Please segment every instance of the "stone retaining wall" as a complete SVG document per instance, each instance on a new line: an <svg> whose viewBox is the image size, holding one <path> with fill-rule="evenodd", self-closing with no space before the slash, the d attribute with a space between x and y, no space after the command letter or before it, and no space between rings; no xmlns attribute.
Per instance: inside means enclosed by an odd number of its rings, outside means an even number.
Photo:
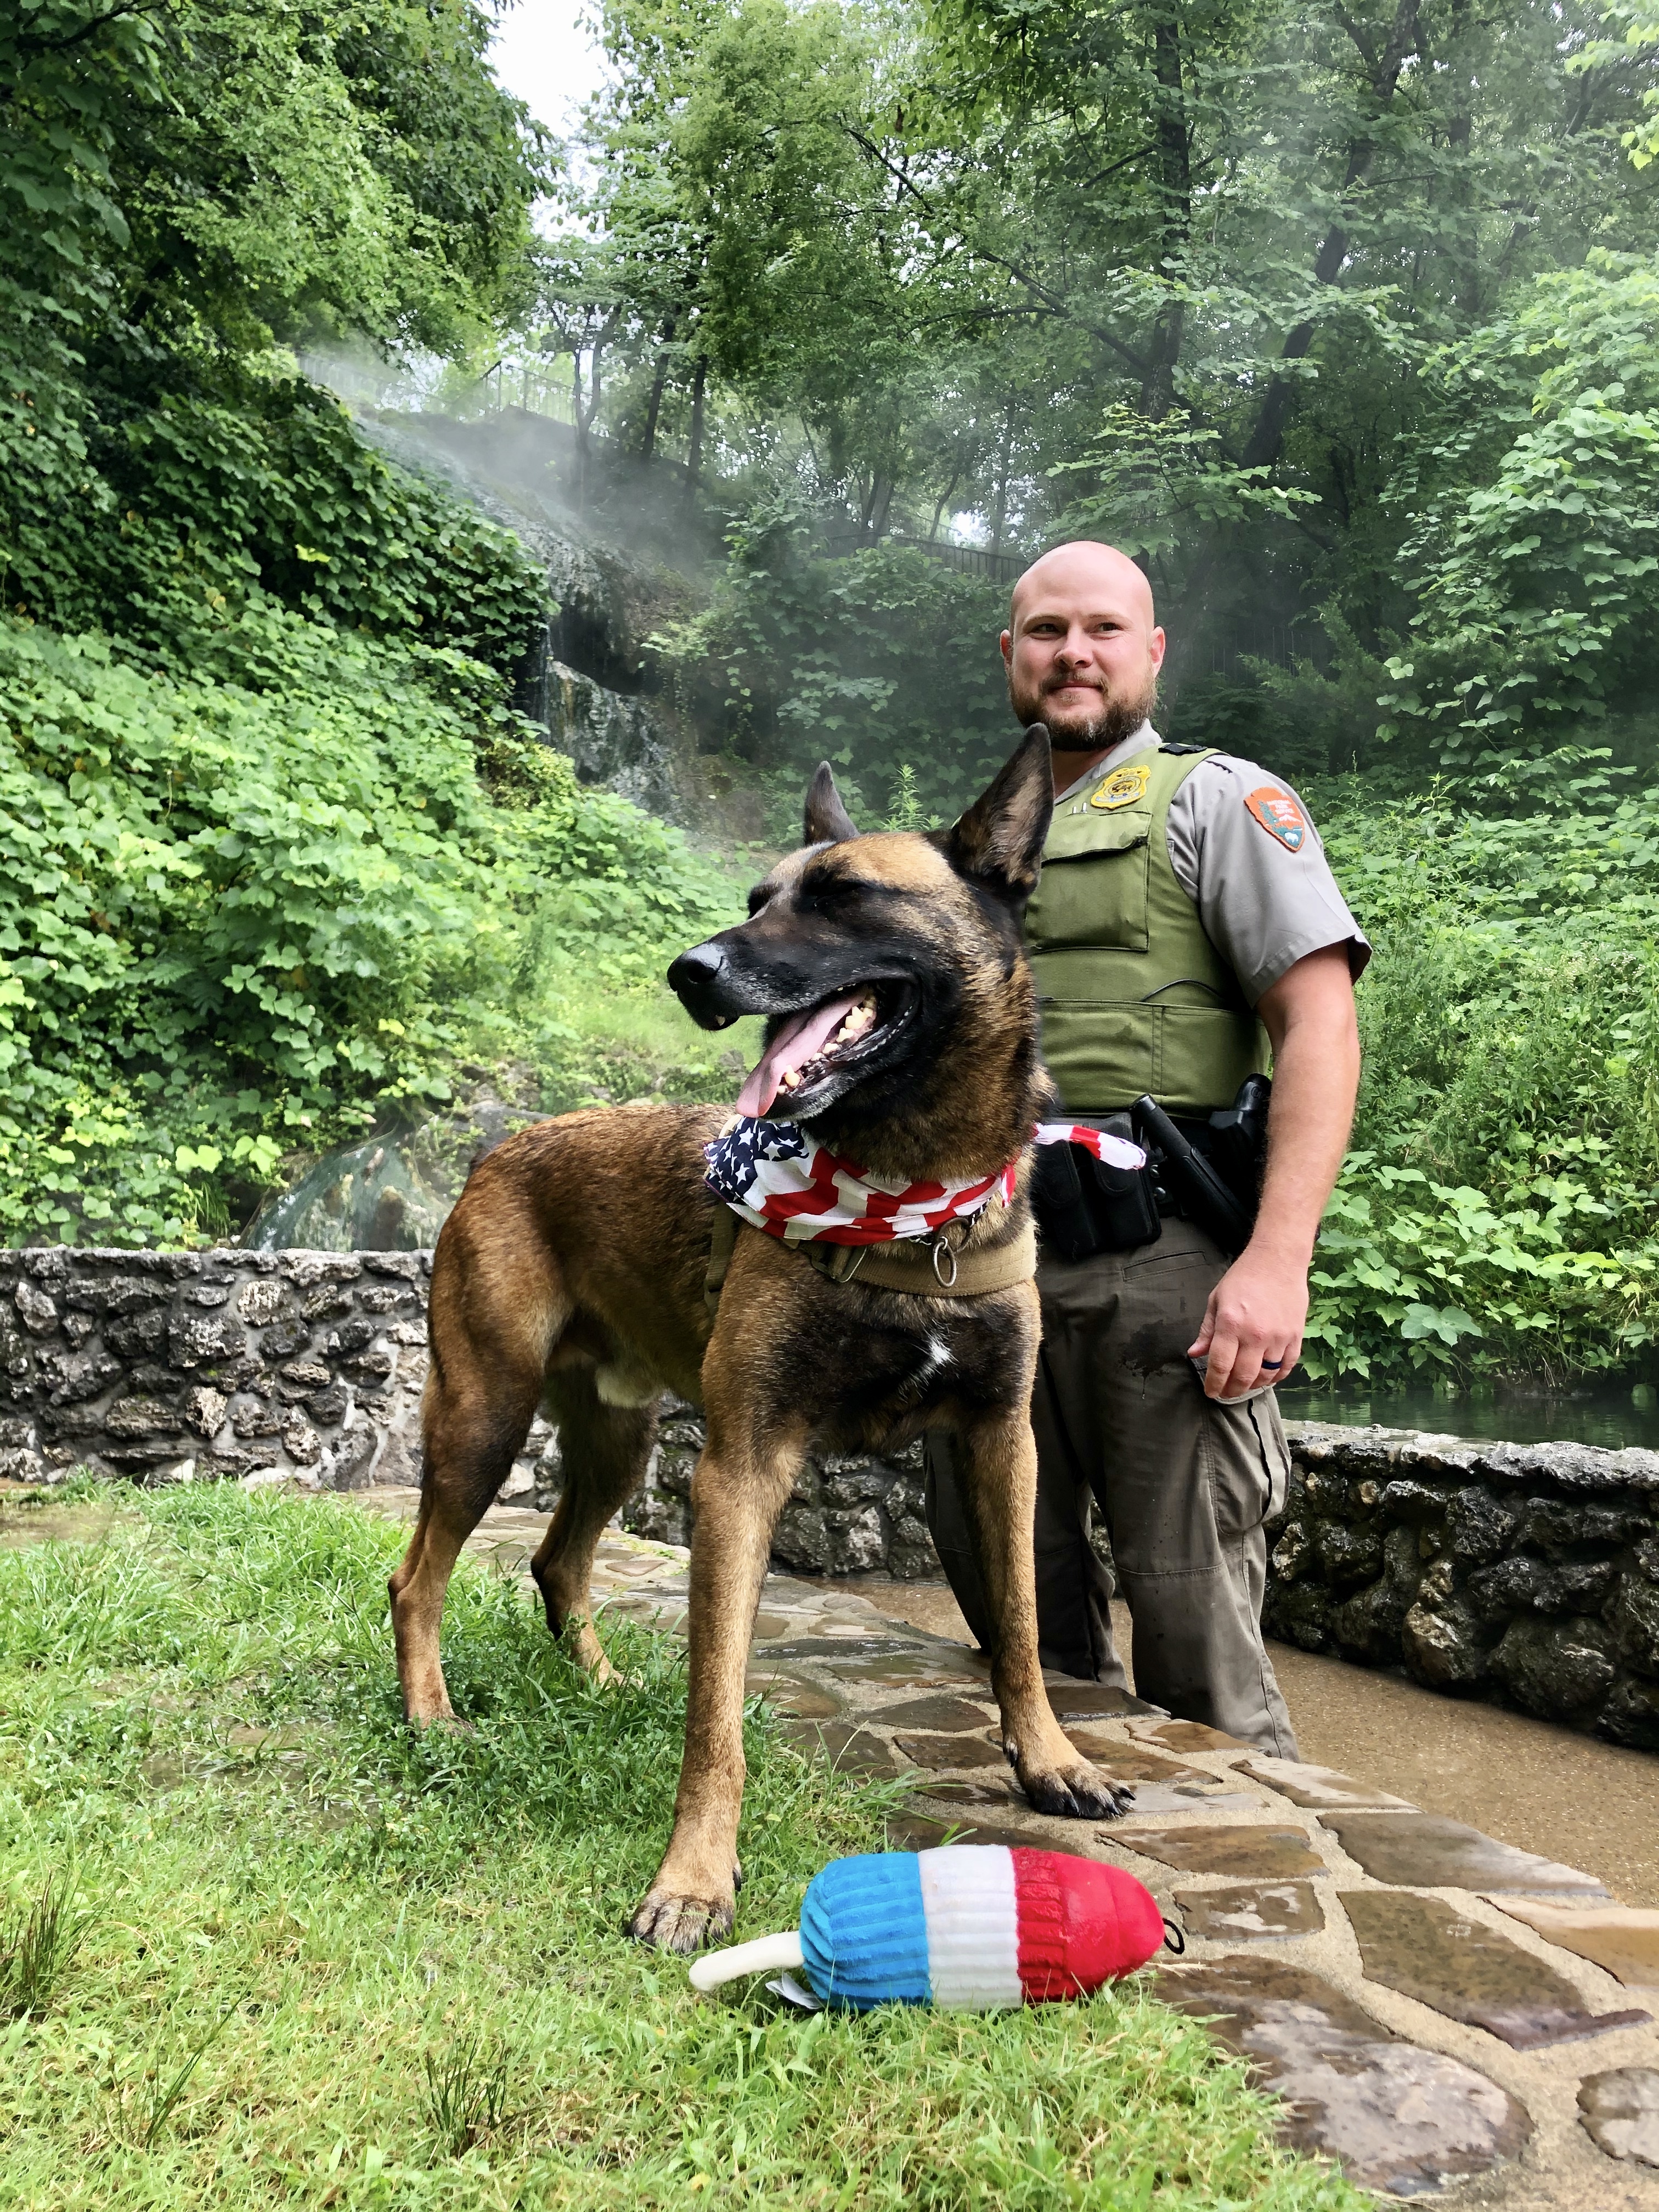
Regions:
<svg viewBox="0 0 1659 2212"><path fill-rule="evenodd" d="M151 1482L198 1477L283 1480L343 1490L418 1480L418 1401L425 1374L428 1253L149 1252L54 1248L0 1254L0 1476L58 1480L73 1466Z"/></svg>
<svg viewBox="0 0 1659 2212"><path fill-rule="evenodd" d="M1395 1431L1291 1425L1293 1479L1274 1536L1266 1619L1269 1634L1352 1661L1404 1670L1437 1690L1497 1699L1632 1746L1659 1749L1659 1453L1559 1444L1520 1447ZM145 1481L219 1477L343 1489L418 1482L428 1253L155 1253L50 1248L0 1254L0 1477L52 1481L75 1466ZM803 1469L774 1538L777 1559L797 1571L927 1576L938 1571L925 1522L920 1447L884 1457L821 1453ZM623 1509L623 1526L662 1540L687 1540L690 1475L703 1435L695 1408L672 1401L644 1486ZM538 1419L503 1493L550 1508L562 1483L556 1436Z"/></svg>
<svg viewBox="0 0 1659 2212"><path fill-rule="evenodd" d="M1348 1429L1304 1424L1292 1433L1293 1474L1285 1512L1275 1524L1266 1622L1269 1633L1308 1649L1372 1665L1399 1668L1438 1691L1492 1698L1630 1746L1659 1750L1659 1453L1554 1443L1524 1447L1381 1429Z"/></svg>

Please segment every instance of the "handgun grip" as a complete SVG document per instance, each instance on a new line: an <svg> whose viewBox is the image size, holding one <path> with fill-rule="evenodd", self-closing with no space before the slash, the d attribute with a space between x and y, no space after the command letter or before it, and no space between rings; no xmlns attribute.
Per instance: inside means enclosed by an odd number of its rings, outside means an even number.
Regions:
<svg viewBox="0 0 1659 2212"><path fill-rule="evenodd" d="M1145 1132L1163 1154L1173 1176L1182 1184L1194 1221L1236 1258L1249 1242L1253 1226L1234 1196L1208 1162L1199 1153L1157 1102L1147 1095L1136 1100L1130 1110L1137 1128Z"/></svg>

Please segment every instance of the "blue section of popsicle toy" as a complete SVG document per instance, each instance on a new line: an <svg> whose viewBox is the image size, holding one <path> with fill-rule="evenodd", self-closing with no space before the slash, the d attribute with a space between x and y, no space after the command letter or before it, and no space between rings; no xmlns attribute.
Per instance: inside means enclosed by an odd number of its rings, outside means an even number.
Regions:
<svg viewBox="0 0 1659 2212"><path fill-rule="evenodd" d="M927 1942L918 1859L914 1852L855 1856L833 1862L813 1880L804 1899L799 1926L805 1972L814 1991L826 2004L863 2010L890 2002L927 2003L931 1998Z"/></svg>

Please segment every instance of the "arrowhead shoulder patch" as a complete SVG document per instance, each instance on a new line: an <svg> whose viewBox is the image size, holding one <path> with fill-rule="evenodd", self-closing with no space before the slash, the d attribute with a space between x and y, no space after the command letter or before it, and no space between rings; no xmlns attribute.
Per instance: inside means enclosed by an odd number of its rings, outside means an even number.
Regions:
<svg viewBox="0 0 1659 2212"><path fill-rule="evenodd" d="M1307 841L1311 826L1297 799L1276 787L1267 786L1250 793L1244 802L1248 811L1261 828L1291 852L1298 851Z"/></svg>

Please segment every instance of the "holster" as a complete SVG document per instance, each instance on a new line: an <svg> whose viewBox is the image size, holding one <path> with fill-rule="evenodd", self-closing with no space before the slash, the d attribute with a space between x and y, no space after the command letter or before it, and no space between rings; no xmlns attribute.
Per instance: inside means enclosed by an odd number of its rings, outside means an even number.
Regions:
<svg viewBox="0 0 1659 2212"><path fill-rule="evenodd" d="M1036 1148L1030 1194L1045 1247L1060 1257L1075 1261L1103 1252L1133 1249L1156 1241L1161 1234L1161 1219L1152 1176L1147 1169L1126 1170L1099 1162L1085 1146L1066 1142ZM1071 1115L1073 1122L1130 1140L1133 1136L1127 1113L1102 1116Z"/></svg>

